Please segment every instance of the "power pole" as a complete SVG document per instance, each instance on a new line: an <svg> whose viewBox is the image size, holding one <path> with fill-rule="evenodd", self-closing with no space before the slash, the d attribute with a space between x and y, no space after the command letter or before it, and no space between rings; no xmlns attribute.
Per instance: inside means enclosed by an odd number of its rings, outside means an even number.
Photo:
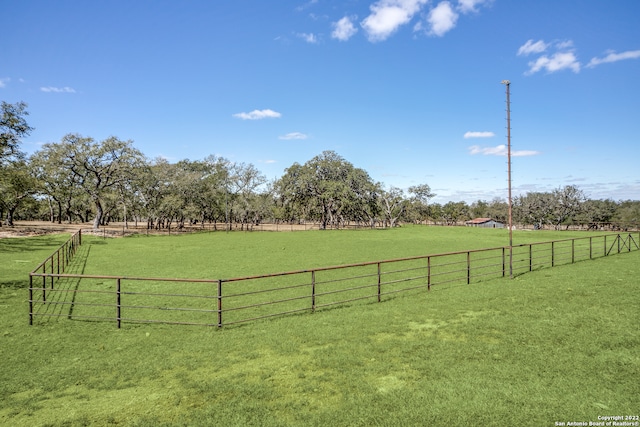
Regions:
<svg viewBox="0 0 640 427"><path fill-rule="evenodd" d="M508 176L508 217L509 239L509 277L513 279L513 237L512 232L513 228L512 217L512 189L511 166L511 138L510 115L510 80L504 80L500 83L506 85L506 102L507 136Z"/></svg>

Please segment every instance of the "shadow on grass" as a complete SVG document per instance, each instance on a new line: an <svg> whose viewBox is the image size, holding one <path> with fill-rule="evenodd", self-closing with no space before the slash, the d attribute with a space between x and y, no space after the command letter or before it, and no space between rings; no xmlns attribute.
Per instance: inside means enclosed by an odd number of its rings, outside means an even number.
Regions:
<svg viewBox="0 0 640 427"><path fill-rule="evenodd" d="M35 307L33 311L34 316L38 317L40 323L57 321L61 318L72 320L75 305L81 279L79 278L60 278L53 283L54 290L48 288L46 292L47 298L46 303L41 300L34 301ZM67 267L65 274L84 274L91 248L94 242L80 247L72 261ZM34 282L37 280L42 280L42 287L52 286L48 280L34 277Z"/></svg>
<svg viewBox="0 0 640 427"><path fill-rule="evenodd" d="M10 289L14 290L21 289L25 289L29 286L29 281L27 280L4 280L0 281L0 289Z"/></svg>
<svg viewBox="0 0 640 427"><path fill-rule="evenodd" d="M46 248L55 247L58 242L62 243L63 241L60 236L50 235L52 236L47 236L24 238L4 238L0 239L0 253L23 252L29 252L41 250Z"/></svg>

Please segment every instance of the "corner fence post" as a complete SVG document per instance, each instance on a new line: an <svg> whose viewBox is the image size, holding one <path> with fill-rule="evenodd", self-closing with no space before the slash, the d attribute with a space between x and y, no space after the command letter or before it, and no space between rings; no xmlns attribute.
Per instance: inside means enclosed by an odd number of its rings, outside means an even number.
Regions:
<svg viewBox="0 0 640 427"><path fill-rule="evenodd" d="M221 328L222 326L222 281L220 278L217 283L217 301L218 327Z"/></svg>
<svg viewBox="0 0 640 427"><path fill-rule="evenodd" d="M116 303L117 319L117 326L120 330L121 326L121 279L119 278L117 279L116 280L116 295L117 299Z"/></svg>

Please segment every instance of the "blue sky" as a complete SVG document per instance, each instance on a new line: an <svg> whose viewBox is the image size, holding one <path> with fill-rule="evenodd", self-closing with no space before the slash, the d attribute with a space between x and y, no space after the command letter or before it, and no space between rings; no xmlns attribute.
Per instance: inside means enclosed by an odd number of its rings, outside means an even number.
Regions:
<svg viewBox="0 0 640 427"><path fill-rule="evenodd" d="M160 156L172 161L201 159L211 154L254 165L270 179L280 177L293 162L303 163L325 150L334 150L356 166L367 170L374 180L402 188L427 182L437 195L435 202L489 200L507 195L506 102L504 79L511 81L513 195L577 184L590 198L640 199L640 2L633 0L605 1L491 0L435 0L167 1L3 0L0 4L0 100L10 102L27 101L34 133L23 141L23 150L31 153L47 142L56 142L69 132L101 140L113 135L130 141L150 159Z"/></svg>

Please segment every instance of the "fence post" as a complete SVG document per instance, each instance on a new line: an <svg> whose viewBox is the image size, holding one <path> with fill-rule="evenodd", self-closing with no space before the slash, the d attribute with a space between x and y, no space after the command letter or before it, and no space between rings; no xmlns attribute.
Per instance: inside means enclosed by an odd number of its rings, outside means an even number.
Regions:
<svg viewBox="0 0 640 427"><path fill-rule="evenodd" d="M604 238L604 256L607 256L607 236L605 233Z"/></svg>
<svg viewBox="0 0 640 427"><path fill-rule="evenodd" d="M502 277L505 277L506 275L506 266L505 251L505 247L502 247Z"/></svg>
<svg viewBox="0 0 640 427"><path fill-rule="evenodd" d="M315 285L315 270L312 270L311 273L312 296L312 312L315 312L316 301L315 298L316 294Z"/></svg>
<svg viewBox="0 0 640 427"><path fill-rule="evenodd" d="M42 281L42 289L43 297L42 295L43 304L46 303L46 264L43 264L42 268L43 272Z"/></svg>
<svg viewBox="0 0 640 427"><path fill-rule="evenodd" d="M590 235L589 240L589 259L592 259L592 238Z"/></svg>
<svg viewBox="0 0 640 427"><path fill-rule="evenodd" d="M55 289L54 288L54 275L53 277L54 271L54 257L52 254L51 259L51 290Z"/></svg>
<svg viewBox="0 0 640 427"><path fill-rule="evenodd" d="M554 241L552 241L551 244L551 266L554 267L555 265L555 256L554 245Z"/></svg>
<svg viewBox="0 0 640 427"><path fill-rule="evenodd" d="M220 279L217 284L217 305L218 321L218 325L217 325L220 329L222 326L222 280Z"/></svg>
<svg viewBox="0 0 640 427"><path fill-rule="evenodd" d="M117 277L116 282L116 294L117 302L116 300L117 322L117 326L120 330L121 326L121 279Z"/></svg>
<svg viewBox="0 0 640 427"><path fill-rule="evenodd" d="M530 273L532 271L533 261L533 257L532 244L529 244L529 269Z"/></svg>
<svg viewBox="0 0 640 427"><path fill-rule="evenodd" d="M33 325L33 277L30 273L29 280L29 325Z"/></svg>
<svg viewBox="0 0 640 427"><path fill-rule="evenodd" d="M470 258L470 251L468 251L467 254L467 284L470 284L471 273Z"/></svg>
<svg viewBox="0 0 640 427"><path fill-rule="evenodd" d="M377 264L377 296L378 302L381 302L381 264L379 261Z"/></svg>
<svg viewBox="0 0 640 427"><path fill-rule="evenodd" d="M430 291L431 285L431 256L427 257L427 279L428 291Z"/></svg>
<svg viewBox="0 0 640 427"><path fill-rule="evenodd" d="M575 243L575 239L572 239L571 242L571 247L572 245L571 251L571 253L572 265L575 261L575 248L574 250Z"/></svg>

